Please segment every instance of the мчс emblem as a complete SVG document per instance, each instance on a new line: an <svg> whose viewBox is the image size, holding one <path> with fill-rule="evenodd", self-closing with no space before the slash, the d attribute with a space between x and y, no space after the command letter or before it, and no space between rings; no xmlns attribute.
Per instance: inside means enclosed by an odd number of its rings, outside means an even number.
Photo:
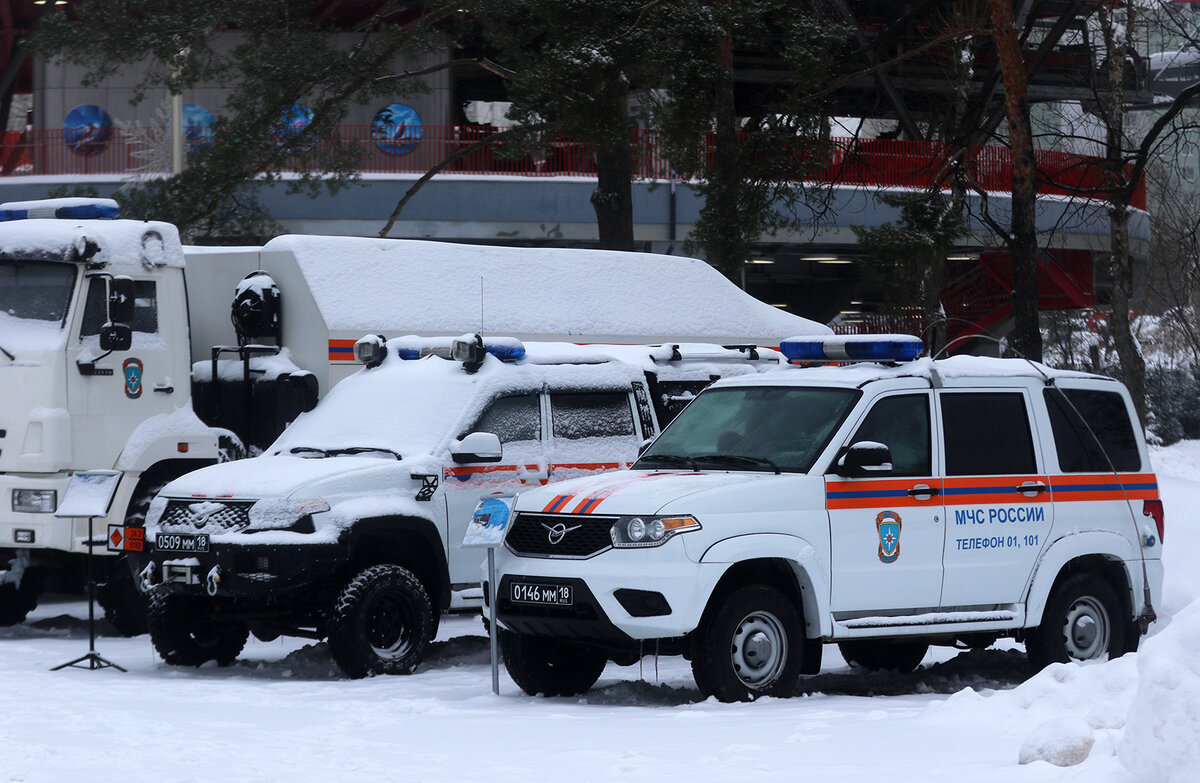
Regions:
<svg viewBox="0 0 1200 783"><path fill-rule="evenodd" d="M876 522L879 538L878 556L882 563L891 563L897 561L899 554L899 545L902 522L900 516L893 511L887 510L879 513L876 518Z"/></svg>
<svg viewBox="0 0 1200 783"><path fill-rule="evenodd" d="M123 371L125 383L125 393L128 398L135 399L139 398L142 393L142 386L143 364L139 359L130 357L123 362Z"/></svg>
<svg viewBox="0 0 1200 783"><path fill-rule="evenodd" d="M542 525L548 532L548 542L552 545L556 545L560 543L568 532L579 529L583 525L577 525L568 527L563 523L559 523L552 526L543 523Z"/></svg>

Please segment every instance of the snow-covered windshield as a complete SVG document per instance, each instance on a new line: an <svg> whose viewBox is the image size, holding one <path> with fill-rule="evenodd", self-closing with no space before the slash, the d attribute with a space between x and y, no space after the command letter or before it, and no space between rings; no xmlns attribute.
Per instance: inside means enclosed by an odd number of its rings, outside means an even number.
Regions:
<svg viewBox="0 0 1200 783"><path fill-rule="evenodd" d="M10 259L0 259L0 347L10 350L17 348L42 347L46 339L57 341L68 311L77 272L75 265Z"/></svg>
<svg viewBox="0 0 1200 783"><path fill-rule="evenodd" d="M635 468L680 468L698 470L747 470L781 472L807 472L860 396L859 390L841 388L770 387L732 387L711 389L700 394L668 427L635 464Z"/></svg>
<svg viewBox="0 0 1200 783"><path fill-rule="evenodd" d="M477 413L473 405L480 387L479 376L465 373L461 364L434 357L411 361L398 360L393 356L378 367L363 371L335 385L315 409L299 417L269 449L267 453L319 458L352 455L393 459L431 452L458 434L457 428L464 415Z"/></svg>

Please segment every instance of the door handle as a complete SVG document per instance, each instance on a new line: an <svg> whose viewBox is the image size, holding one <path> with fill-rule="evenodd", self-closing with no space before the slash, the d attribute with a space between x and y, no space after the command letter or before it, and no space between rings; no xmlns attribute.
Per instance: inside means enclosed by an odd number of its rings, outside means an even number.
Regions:
<svg viewBox="0 0 1200 783"><path fill-rule="evenodd" d="M173 393L174 390L172 385L168 383L162 384L156 384L152 387L154 392L169 394Z"/></svg>
<svg viewBox="0 0 1200 783"><path fill-rule="evenodd" d="M536 468L532 469L522 468L518 468L518 478L522 481L541 481L549 478L550 469L540 469Z"/></svg>
<svg viewBox="0 0 1200 783"><path fill-rule="evenodd" d="M1015 488L1016 492L1029 496L1035 496L1044 492L1048 489L1045 483L1039 481L1037 482L1027 482Z"/></svg>
<svg viewBox="0 0 1200 783"><path fill-rule="evenodd" d="M922 484L920 484L908 490L907 494L912 497L922 500L926 500L941 493L937 488Z"/></svg>

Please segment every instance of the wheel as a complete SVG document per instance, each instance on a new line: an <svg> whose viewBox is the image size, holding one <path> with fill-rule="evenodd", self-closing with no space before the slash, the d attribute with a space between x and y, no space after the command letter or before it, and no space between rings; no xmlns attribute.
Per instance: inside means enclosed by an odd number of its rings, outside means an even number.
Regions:
<svg viewBox="0 0 1200 783"><path fill-rule="evenodd" d="M41 592L39 580L26 572L19 587L11 583L0 584L0 627L9 627L20 623L24 621L28 613L36 607L38 598Z"/></svg>
<svg viewBox="0 0 1200 783"><path fill-rule="evenodd" d="M432 604L424 586L409 570L397 565L377 565L365 569L352 578L334 602L328 633L328 645L334 661L344 673L353 678L382 674L409 674L421 660L432 634L433 622Z"/></svg>
<svg viewBox="0 0 1200 783"><path fill-rule="evenodd" d="M1128 651L1127 635L1131 625L1122 617L1121 604L1109 583L1094 573L1078 573L1067 578L1054 588L1047 603L1040 625L1028 631L1026 641L1027 657L1036 672L1052 663L1116 658Z"/></svg>
<svg viewBox="0 0 1200 783"><path fill-rule="evenodd" d="M130 637L146 633L148 629L148 598L137 586L124 557L120 557L112 564L107 580L97 586L96 600L104 610L105 619L123 636Z"/></svg>
<svg viewBox="0 0 1200 783"><path fill-rule="evenodd" d="M558 639L525 635L501 630L500 647L506 670L515 683L528 695L573 696L586 692L599 678L608 660L605 653L589 647Z"/></svg>
<svg viewBox="0 0 1200 783"><path fill-rule="evenodd" d="M694 679L702 692L724 702L749 701L763 695L791 696L802 668L805 639L801 620L793 604L777 589L761 584L736 589L718 602L693 636L692 667Z"/></svg>
<svg viewBox="0 0 1200 783"><path fill-rule="evenodd" d="M928 644L918 640L901 640L897 641L872 639L847 641L838 643L839 650L847 663L855 664L870 671L895 671L901 673L910 673L918 667L928 650Z"/></svg>
<svg viewBox="0 0 1200 783"><path fill-rule="evenodd" d="M151 641L155 649L167 664L178 666L198 666L213 659L222 667L231 664L241 652L248 638L249 630L245 622L218 616L206 610L204 599L168 593L160 589L151 593L149 598L148 623Z"/></svg>

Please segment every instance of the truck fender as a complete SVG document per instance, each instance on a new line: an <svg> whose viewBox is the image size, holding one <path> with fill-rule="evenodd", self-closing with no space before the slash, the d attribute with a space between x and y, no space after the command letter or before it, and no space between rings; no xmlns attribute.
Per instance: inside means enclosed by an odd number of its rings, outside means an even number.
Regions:
<svg viewBox="0 0 1200 783"><path fill-rule="evenodd" d="M776 533L762 533L736 536L719 541L708 548L701 557L700 563L734 563L761 559L782 560L789 563L804 595L802 610L809 638L832 636L832 622L828 604L830 588L816 548L804 538Z"/></svg>
<svg viewBox="0 0 1200 783"><path fill-rule="evenodd" d="M427 584L435 588L438 594L430 596L436 610L443 611L449 608L451 589L446 551L440 531L432 519L412 516L382 516L359 519L349 526L344 536L352 563L371 565L398 560ZM404 557L405 552L399 549L389 551L389 546L401 547L403 540L415 536L433 556L433 562Z"/></svg>
<svg viewBox="0 0 1200 783"><path fill-rule="evenodd" d="M182 407L169 414L155 415L141 422L128 439L116 463L117 469L129 472L141 472L158 463L181 458L218 461L218 432L202 423L190 407ZM180 451L180 444L186 444L186 452Z"/></svg>
<svg viewBox="0 0 1200 783"><path fill-rule="evenodd" d="M1127 591L1134 617L1139 614L1144 604L1143 591L1138 588L1142 583L1140 552L1136 551L1127 537L1110 531L1093 530L1072 532L1050 543L1035 565L1026 596L1025 627L1039 626L1052 587L1065 566L1072 561L1087 556L1100 556L1112 561L1121 563L1129 585L1134 588Z"/></svg>

